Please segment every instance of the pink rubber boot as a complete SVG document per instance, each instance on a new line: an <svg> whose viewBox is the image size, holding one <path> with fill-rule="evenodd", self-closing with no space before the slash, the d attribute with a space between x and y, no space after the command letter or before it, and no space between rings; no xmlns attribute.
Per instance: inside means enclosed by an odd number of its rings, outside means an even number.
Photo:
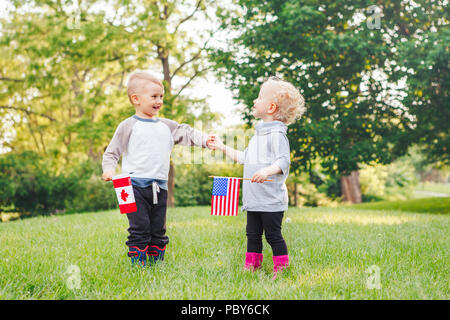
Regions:
<svg viewBox="0 0 450 320"><path fill-rule="evenodd" d="M287 255L282 255L280 256L273 256L274 267L273 272L273 276L272 280L275 280L278 272L283 272L281 271L289 266L289 256Z"/></svg>
<svg viewBox="0 0 450 320"><path fill-rule="evenodd" d="M257 269L261 268L261 264L263 259L263 255L262 253L246 252L246 256L244 269L246 270L250 270L254 271Z"/></svg>

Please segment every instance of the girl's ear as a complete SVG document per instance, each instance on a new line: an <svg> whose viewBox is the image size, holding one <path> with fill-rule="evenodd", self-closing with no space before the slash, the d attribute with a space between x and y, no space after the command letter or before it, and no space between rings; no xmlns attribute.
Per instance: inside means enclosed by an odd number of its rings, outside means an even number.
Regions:
<svg viewBox="0 0 450 320"><path fill-rule="evenodd" d="M276 111L278 107L275 103L271 103L268 109L267 113L271 115L273 115Z"/></svg>

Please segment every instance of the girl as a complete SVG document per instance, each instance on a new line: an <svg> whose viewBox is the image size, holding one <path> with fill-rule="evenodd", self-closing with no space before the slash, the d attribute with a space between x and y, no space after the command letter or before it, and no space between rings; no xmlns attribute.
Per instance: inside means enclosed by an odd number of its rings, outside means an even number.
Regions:
<svg viewBox="0 0 450 320"><path fill-rule="evenodd" d="M288 197L285 181L289 173L290 157L289 142L286 135L287 131L287 125L292 123L302 115L306 110L303 96L292 84L271 76L261 87L258 98L254 100L254 104L252 114L263 121L255 126L256 134L252 137L246 150L241 152L223 144L220 138L214 135L208 136L208 147L220 150L229 157L244 165L244 178L251 178L251 180L243 180L243 210L247 210L247 224L246 228L247 240L247 249L244 269L249 270L260 269L263 258L262 249L262 236L263 232L273 252L273 280L277 274L289 265L289 259L287 247L281 232L281 228L284 211L288 210ZM262 183L269 178L273 181Z"/></svg>

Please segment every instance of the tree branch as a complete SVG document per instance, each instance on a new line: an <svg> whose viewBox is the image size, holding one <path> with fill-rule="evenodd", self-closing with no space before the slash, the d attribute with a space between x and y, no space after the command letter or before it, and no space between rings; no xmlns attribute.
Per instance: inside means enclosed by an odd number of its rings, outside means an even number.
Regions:
<svg viewBox="0 0 450 320"><path fill-rule="evenodd" d="M191 19L198 10L199 9L201 4L202 4L203 0L198 0L195 8L193 12L189 15L180 21L175 28L174 32L171 34L176 34L178 29L182 24Z"/></svg>
<svg viewBox="0 0 450 320"><path fill-rule="evenodd" d="M191 78L184 84L173 98L173 100L176 100L177 98L181 93L194 79L195 78L202 73L213 67L211 66L210 66L200 70L197 70Z"/></svg>
<svg viewBox="0 0 450 320"><path fill-rule="evenodd" d="M211 36L204 44L202 48L190 59L180 64L176 70L172 73L171 78L172 78L186 65L198 59L206 47L208 43L211 39Z"/></svg>
<svg viewBox="0 0 450 320"><path fill-rule="evenodd" d="M0 77L0 81L5 81L20 82L24 82L24 80L22 79L15 79L4 77Z"/></svg>
<svg viewBox="0 0 450 320"><path fill-rule="evenodd" d="M45 114L32 111L28 110L24 108L9 106L0 106L0 109L8 109L25 112L25 113L30 114L32 114L49 119L50 121L57 122L57 120Z"/></svg>

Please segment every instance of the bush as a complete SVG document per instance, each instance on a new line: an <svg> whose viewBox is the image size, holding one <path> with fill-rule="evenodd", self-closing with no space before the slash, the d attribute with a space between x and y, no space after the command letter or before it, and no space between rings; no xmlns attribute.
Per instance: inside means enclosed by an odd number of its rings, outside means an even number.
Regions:
<svg viewBox="0 0 450 320"><path fill-rule="evenodd" d="M16 211L24 215L43 215L63 212L86 211L93 211L114 208L116 199L112 185L102 182L99 178L100 174L99 165L89 161L72 168L68 168L64 173L57 173L53 171L49 159L44 159L34 152L27 151L22 153L8 153L0 156L0 191L1 195L0 202L0 211Z"/></svg>
<svg viewBox="0 0 450 320"><path fill-rule="evenodd" d="M52 173L47 163L39 157L36 153L30 152L24 152L20 154L7 154L0 157L0 191L2 194L0 206L12 208L22 213L43 214L52 212L56 210L64 209L64 203L66 198L74 195L76 187L71 185L69 178L62 174L58 175Z"/></svg>
<svg viewBox="0 0 450 320"><path fill-rule="evenodd" d="M177 165L175 168L175 192L174 190L175 205L180 206L210 205L213 181L213 178L209 178L209 176L232 176L237 177L242 176L242 166L240 165L225 164L209 165L198 165L187 164L183 165ZM240 198L242 195L242 190L240 193Z"/></svg>
<svg viewBox="0 0 450 320"><path fill-rule="evenodd" d="M323 180L319 183L318 183L317 179L312 179L319 185L317 186L311 182L311 176L304 173L297 176L290 174L286 182L289 194L289 204L292 206L302 207L303 206L316 207L320 206L329 207L337 206L338 202L338 198L332 198L327 195L327 191L334 186L334 180L327 181ZM317 178L317 174L313 176Z"/></svg>
<svg viewBox="0 0 450 320"><path fill-rule="evenodd" d="M412 194L412 187L416 185L418 181L417 180L414 167L408 158L404 157L388 165L363 165L360 171L360 179L361 191L363 195L363 201L396 200L404 200L410 198Z"/></svg>

